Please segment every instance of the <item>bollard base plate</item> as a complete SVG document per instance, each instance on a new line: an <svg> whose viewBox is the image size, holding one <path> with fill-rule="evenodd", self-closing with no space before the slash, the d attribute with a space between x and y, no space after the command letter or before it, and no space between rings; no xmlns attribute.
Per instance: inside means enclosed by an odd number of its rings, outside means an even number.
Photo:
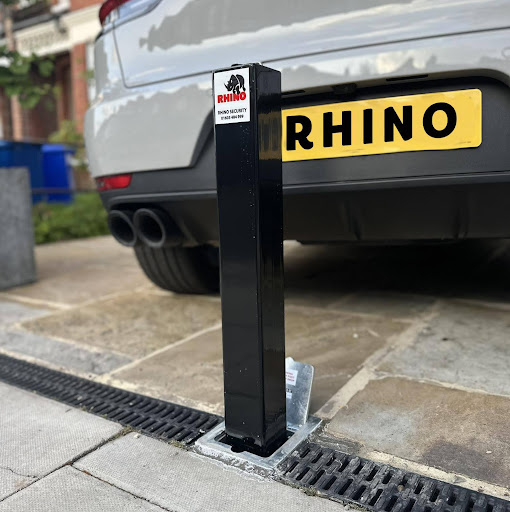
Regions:
<svg viewBox="0 0 510 512"><path fill-rule="evenodd" d="M278 465L291 455L297 446L308 438L311 433L320 425L321 419L314 417L310 417L306 423L295 432L289 432L290 436L288 440L269 456L263 457L246 451L240 452L234 452L232 446L222 441L225 436L225 423L223 422L201 438L195 444L197 451L205 455L213 457L244 469L251 469L269 473L275 470Z"/></svg>

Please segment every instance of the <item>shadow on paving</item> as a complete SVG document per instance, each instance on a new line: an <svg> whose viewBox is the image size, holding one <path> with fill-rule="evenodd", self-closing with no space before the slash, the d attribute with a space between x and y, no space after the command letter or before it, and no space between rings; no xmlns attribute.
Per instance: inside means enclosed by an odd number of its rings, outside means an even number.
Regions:
<svg viewBox="0 0 510 512"><path fill-rule="evenodd" d="M364 291L391 292L503 302L510 302L510 290L507 284L510 277L510 241L467 241L432 245L428 244L400 246L309 245L291 253L286 259L286 281L287 295L290 299L306 293L327 296Z"/></svg>

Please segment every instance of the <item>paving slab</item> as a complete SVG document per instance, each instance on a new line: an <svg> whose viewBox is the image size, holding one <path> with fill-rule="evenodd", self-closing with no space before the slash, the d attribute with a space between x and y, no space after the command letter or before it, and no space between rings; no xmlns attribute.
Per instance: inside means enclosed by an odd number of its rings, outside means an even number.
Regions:
<svg viewBox="0 0 510 512"><path fill-rule="evenodd" d="M312 364L316 371L314 379L311 408L312 412L318 410L359 370L366 359L407 328L407 324L388 318L368 318L334 312L288 307L286 315L286 346L287 354L296 360Z"/></svg>
<svg viewBox="0 0 510 512"><path fill-rule="evenodd" d="M381 268L389 262L377 260L381 253L372 247L372 251L350 245L320 245L304 246L296 242L285 242L285 268L286 300L289 304L328 309L337 309L342 311L402 318L412 318L421 313L434 303L434 297L411 293L399 293L390 289L394 279ZM389 290L378 289L377 284Z"/></svg>
<svg viewBox="0 0 510 512"><path fill-rule="evenodd" d="M0 330L0 348L8 351L30 356L43 361L49 362L64 369L99 375L110 372L115 369L130 363L132 360L126 356L105 351L94 351L68 343L20 330L4 331Z"/></svg>
<svg viewBox="0 0 510 512"><path fill-rule="evenodd" d="M357 267L356 252L351 246L337 245L302 245L298 242L286 241L284 245L285 277L285 303L322 308L331 306L349 294L366 288L368 284L366 281L355 281L350 277Z"/></svg>
<svg viewBox="0 0 510 512"><path fill-rule="evenodd" d="M112 351L136 358L146 356L152 352L189 336L194 333L219 323L221 319L220 304L218 300L166 293L141 291L101 301L36 320L23 323L24 328L40 335L53 336Z"/></svg>
<svg viewBox="0 0 510 512"><path fill-rule="evenodd" d="M332 244L302 245L292 242L285 245L285 273L286 297L289 302L314 307L335 307L341 304L353 294L362 293L373 293L408 294L415 297L422 295L426 296L429 285L435 286L438 279L431 280L428 274L426 280L422 279L424 273L431 273L430 263L431 253L426 249L412 246L404 247L370 247L353 244ZM431 252L435 255L445 255L445 247L435 247ZM363 304L352 304L359 312L363 312ZM374 311L367 300L368 312Z"/></svg>
<svg viewBox="0 0 510 512"><path fill-rule="evenodd" d="M21 491L0 502L0 511L11 512L76 512L89 511L112 512L161 512L163 509L97 479L87 475L71 467L67 466L38 481L28 488Z"/></svg>
<svg viewBox="0 0 510 512"><path fill-rule="evenodd" d="M0 300L0 328L14 324L18 322L35 318L47 314L51 310L33 307L10 301Z"/></svg>
<svg viewBox="0 0 510 512"><path fill-rule="evenodd" d="M409 460L505 487L510 483L510 432L509 428L510 408L510 399L479 393L472 393L399 378L385 378L371 382L351 399L347 405L338 412L327 427L328 433L339 438L361 443L366 451L377 450Z"/></svg>
<svg viewBox="0 0 510 512"><path fill-rule="evenodd" d="M510 351L509 347L510 327L510 319L508 311L444 302L438 315L421 331L412 344L401 351L391 353L380 366L379 370L390 373L404 375L419 379L430 379L465 387L510 396Z"/></svg>
<svg viewBox="0 0 510 512"><path fill-rule="evenodd" d="M398 321L355 316L291 306L286 311L286 352L296 360L312 364L316 370L312 396L311 411L318 410L360 367L365 359L385 344L389 338L400 333L407 325ZM223 370L221 329L216 329L169 349L115 374L114 378L131 384L143 393L154 394L161 398L222 413L223 401Z"/></svg>
<svg viewBox="0 0 510 512"><path fill-rule="evenodd" d="M317 307L329 307L345 295L361 292L402 293L422 296L468 298L490 301L510 302L510 291L507 285L510 278L510 241L465 241L452 244L414 244L403 246L366 246L353 244L321 245L300 245L295 242L288 243L285 248L286 297L291 302Z"/></svg>
<svg viewBox="0 0 510 512"><path fill-rule="evenodd" d="M0 466L0 507L2 501L1 501L3 497L8 496L26 487L37 480L34 476L19 474L9 468Z"/></svg>
<svg viewBox="0 0 510 512"><path fill-rule="evenodd" d="M377 315L389 318L414 319L427 311L435 302L435 298L413 294L395 293L388 291L365 291L350 295L341 301L332 303L329 307L339 309L345 312L353 312L357 313Z"/></svg>
<svg viewBox="0 0 510 512"><path fill-rule="evenodd" d="M129 384L129 389L135 390L140 393L188 406L221 414L223 410L223 369L221 329L217 329L200 335L174 348L170 348L144 360L137 364L114 374L112 384Z"/></svg>
<svg viewBox="0 0 510 512"><path fill-rule="evenodd" d="M6 298L11 294L25 299L66 305L71 305L97 299L111 294L128 292L138 287L151 287L150 283L137 263L133 250L120 245L110 236L38 245L35 252L38 272L38 281L30 285L13 288L3 294Z"/></svg>
<svg viewBox="0 0 510 512"><path fill-rule="evenodd" d="M0 499L4 498L70 461L98 446L122 430L119 425L62 404L16 388L0 383Z"/></svg>
<svg viewBox="0 0 510 512"><path fill-rule="evenodd" d="M316 510L338 512L346 509L343 505L308 495L297 489L241 471L212 460L147 437L130 434L104 446L75 463L76 467L137 496L141 496L166 509L178 512L197 512L208 511L229 512L255 510L268 512L288 510L295 512Z"/></svg>

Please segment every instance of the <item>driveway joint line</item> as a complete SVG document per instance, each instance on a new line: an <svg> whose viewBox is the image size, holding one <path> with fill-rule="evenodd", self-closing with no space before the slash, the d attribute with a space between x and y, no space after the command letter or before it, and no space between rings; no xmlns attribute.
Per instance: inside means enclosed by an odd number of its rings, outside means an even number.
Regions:
<svg viewBox="0 0 510 512"><path fill-rule="evenodd" d="M347 405L350 400L367 386L370 381L377 379L377 368L381 363L390 353L398 351L410 345L414 340L418 334L433 318L439 314L439 309L440 301L438 300L431 304L427 310L425 311L402 332L397 335L389 337L381 348L369 356L364 362L361 368L317 411L316 415L324 419L329 420L338 410Z"/></svg>
<svg viewBox="0 0 510 512"><path fill-rule="evenodd" d="M103 440L87 450L85 450L80 454L39 477L34 477L35 479L27 485L21 488L16 490L0 499L0 503L7 500L11 497L20 492L21 492L52 474L67 466L71 466L80 459L104 446L109 443L133 431L128 428L123 428L118 432Z"/></svg>
<svg viewBox="0 0 510 512"><path fill-rule="evenodd" d="M153 357L180 346L204 334L218 330L222 326L221 322L218 322L213 325L195 332L182 339L170 344L150 353L143 357L135 360L108 373L102 375L100 379L107 379L122 371L130 369L147 360Z"/></svg>
<svg viewBox="0 0 510 512"><path fill-rule="evenodd" d="M54 313L61 311L66 311L72 308L74 306L64 303L50 301L42 299L37 299L11 293L12 292L0 292L0 299L4 299L19 303L22 303L34 306L43 306L53 308L55 309Z"/></svg>
<svg viewBox="0 0 510 512"><path fill-rule="evenodd" d="M74 368L69 368L59 365L47 360L42 360L30 355L19 352L16 352L0 347L0 354L1 354L49 369L61 372L88 380L94 382L99 382L98 378L103 376L92 372L84 372L81 370Z"/></svg>
<svg viewBox="0 0 510 512"><path fill-rule="evenodd" d="M167 512L179 512L173 509L169 509L156 502L138 495L130 491L123 487L121 487L101 478L95 474L87 470L81 469L73 465L71 467L75 470L80 472L86 475L110 486L121 491L126 493L135 498L155 506Z"/></svg>
<svg viewBox="0 0 510 512"><path fill-rule="evenodd" d="M372 380L381 380L387 378L394 378L424 384L434 385L442 388L461 391L474 394L479 394L489 396L494 396L509 399L510 395L495 392L491 392L478 388L474 388L446 382L434 379L423 377L415 377L397 372L398 373L393 373L376 369L374 371L375 378Z"/></svg>
<svg viewBox="0 0 510 512"><path fill-rule="evenodd" d="M90 353L101 355L109 354L116 355L120 357L132 359L132 357L128 354L120 352L114 349L102 349L96 346L87 344L82 342L65 338L52 334L40 334L33 330L28 329L23 322L11 325L7 327L0 328L0 332L26 334L40 337L53 340L62 343L78 348ZM40 318L34 319L39 320Z"/></svg>
<svg viewBox="0 0 510 512"><path fill-rule="evenodd" d="M324 307L310 306L290 303L286 299L286 308L290 311L295 311L297 312L306 310L311 312L320 313L328 313L346 316L351 316L370 319L381 319L388 320L388 315L373 313L367 313L345 309L342 309L334 307ZM410 324L414 323L414 319L406 317L399 317L391 317L390 320L403 323Z"/></svg>

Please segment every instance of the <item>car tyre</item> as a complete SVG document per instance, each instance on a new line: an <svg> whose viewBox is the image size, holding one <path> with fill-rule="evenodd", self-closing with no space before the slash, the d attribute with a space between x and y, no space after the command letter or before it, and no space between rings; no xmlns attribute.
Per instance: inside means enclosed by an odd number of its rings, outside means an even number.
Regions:
<svg viewBox="0 0 510 512"><path fill-rule="evenodd" d="M153 248L143 245L135 247L135 253L141 267L150 280L161 288L178 293L199 294L216 293L219 289L219 249L208 245L187 248L179 247L171 247Z"/></svg>

